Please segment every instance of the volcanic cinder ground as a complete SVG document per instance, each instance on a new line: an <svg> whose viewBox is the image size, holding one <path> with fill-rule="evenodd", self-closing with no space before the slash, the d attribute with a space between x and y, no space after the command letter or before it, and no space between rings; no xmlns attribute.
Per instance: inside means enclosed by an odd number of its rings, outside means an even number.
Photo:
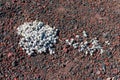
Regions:
<svg viewBox="0 0 120 80"><path fill-rule="evenodd" d="M0 80L120 80L120 0L0 0ZM18 26L19 26L25 22L35 21L33 20L38 20L44 22L44 23L56 28L59 29L59 39L57 44L55 44L55 54L51 55L46 53L42 53L30 56L26 54L18 44L21 38L21 36L17 35L17 30ZM100 44L103 48L106 51L102 54L98 54L99 52L98 50L95 55L90 56L78 51L78 50L73 48L73 47L66 44L65 40L68 39L75 38L76 35L81 35L84 30L89 34L89 36L88 40L89 40L95 37L99 40Z"/></svg>

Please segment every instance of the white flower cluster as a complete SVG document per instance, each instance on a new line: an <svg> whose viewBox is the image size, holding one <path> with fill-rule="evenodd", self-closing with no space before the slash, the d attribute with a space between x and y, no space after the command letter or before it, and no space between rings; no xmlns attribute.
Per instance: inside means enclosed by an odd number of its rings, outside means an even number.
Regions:
<svg viewBox="0 0 120 80"><path fill-rule="evenodd" d="M76 35L76 37L78 40L79 41L75 41L72 37L69 41L67 38L66 42L68 45L73 46L74 49L78 48L79 53L80 52L84 52L86 54L94 55L92 54L95 53L97 51L99 51L101 55L104 51L102 47L101 47L98 40L96 39L98 38L94 38L88 41L84 39L85 38L87 38L88 36L86 32L84 30L83 32L83 37L85 37L83 38L79 36L80 35Z"/></svg>
<svg viewBox="0 0 120 80"><path fill-rule="evenodd" d="M85 53L86 54L94 55L92 54L94 53L96 53L94 52L99 51L101 55L103 52L104 52L102 48L99 44L99 41L95 38L91 39L93 40L82 42L80 44L80 50L78 51L81 51ZM92 46L89 46L90 45Z"/></svg>
<svg viewBox="0 0 120 80"><path fill-rule="evenodd" d="M22 36L21 41L20 39L19 45L23 48L21 49L25 50L28 55L31 55L34 51L35 50L39 52L40 53L44 52L49 51L50 55L51 54L55 53L53 45L57 42L58 36L57 37L58 29L53 28L48 25L44 25L44 23L39 21L34 20L36 21L32 22L27 22L22 25L20 25L17 29L18 32L17 33Z"/></svg>

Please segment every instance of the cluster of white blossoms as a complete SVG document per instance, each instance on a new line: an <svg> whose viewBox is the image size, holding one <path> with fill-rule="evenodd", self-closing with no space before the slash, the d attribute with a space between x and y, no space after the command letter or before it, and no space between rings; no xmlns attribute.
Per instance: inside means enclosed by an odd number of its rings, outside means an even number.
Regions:
<svg viewBox="0 0 120 80"><path fill-rule="evenodd" d="M90 40L85 39L83 38L88 38L88 33L87 35L86 31L83 31L83 36L81 37L78 35L76 35L77 41L72 38L69 40L67 38L66 42L68 45L73 46L74 49L78 48L78 51L81 52L85 53L87 55L88 54L92 55L96 52L99 52L101 55L104 51L100 44L99 45L99 40L98 42L97 38L94 38Z"/></svg>
<svg viewBox="0 0 120 80"><path fill-rule="evenodd" d="M28 55L30 55L35 52L33 51L35 50L40 53L44 52L46 53L47 51L51 54L55 53L54 46L54 45L57 41L58 37L57 33L58 35L58 29L53 28L48 25L45 25L43 22L37 21L36 20L32 22L26 22L18 27L17 29L17 33L22 36L22 37L19 43L20 47L22 47L23 51L24 49Z"/></svg>

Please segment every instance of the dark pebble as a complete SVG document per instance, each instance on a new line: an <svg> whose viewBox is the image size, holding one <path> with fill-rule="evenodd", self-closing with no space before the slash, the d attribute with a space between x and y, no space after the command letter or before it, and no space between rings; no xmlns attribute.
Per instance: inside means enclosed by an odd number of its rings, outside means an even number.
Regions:
<svg viewBox="0 0 120 80"><path fill-rule="evenodd" d="M42 67L40 68L45 69L46 67L46 65L44 64L40 66Z"/></svg>
<svg viewBox="0 0 120 80"><path fill-rule="evenodd" d="M116 65L118 64L113 63L110 67L110 69L113 69L117 67Z"/></svg>
<svg viewBox="0 0 120 80"><path fill-rule="evenodd" d="M113 80L118 80L118 77L116 76L111 79Z"/></svg>
<svg viewBox="0 0 120 80"><path fill-rule="evenodd" d="M0 58L0 62L2 62L2 58Z"/></svg>
<svg viewBox="0 0 120 80"><path fill-rule="evenodd" d="M108 51L106 53L107 57L112 58L113 56L112 57L112 52Z"/></svg>
<svg viewBox="0 0 120 80"><path fill-rule="evenodd" d="M77 20L73 19L69 22L71 22L71 24L75 25L73 24L77 23Z"/></svg>
<svg viewBox="0 0 120 80"><path fill-rule="evenodd" d="M3 54L0 54L0 58L3 58Z"/></svg>
<svg viewBox="0 0 120 80"><path fill-rule="evenodd" d="M16 48L13 46L10 50L15 53L16 52Z"/></svg>
<svg viewBox="0 0 120 80"><path fill-rule="evenodd" d="M0 73L0 77L4 76L4 75L1 71Z"/></svg>
<svg viewBox="0 0 120 80"><path fill-rule="evenodd" d="M4 12L0 12L0 18L7 16L6 15L6 13Z"/></svg>
<svg viewBox="0 0 120 80"><path fill-rule="evenodd" d="M19 76L19 78L20 80L24 80L24 75L23 74Z"/></svg>
<svg viewBox="0 0 120 80"><path fill-rule="evenodd" d="M71 72L73 68L72 66L69 70L69 72Z"/></svg>
<svg viewBox="0 0 120 80"><path fill-rule="evenodd" d="M22 60L26 58L23 56L19 59Z"/></svg>
<svg viewBox="0 0 120 80"><path fill-rule="evenodd" d="M18 61L13 61L12 64L13 67L16 67L18 65Z"/></svg>
<svg viewBox="0 0 120 80"><path fill-rule="evenodd" d="M0 3L0 7L2 7L4 5L1 1Z"/></svg>
<svg viewBox="0 0 120 80"><path fill-rule="evenodd" d="M106 66L103 62L102 66L103 74L105 74L106 70Z"/></svg>
<svg viewBox="0 0 120 80"><path fill-rule="evenodd" d="M64 64L62 64L61 67L63 67L63 68L67 66Z"/></svg>
<svg viewBox="0 0 120 80"><path fill-rule="evenodd" d="M35 80L42 80L42 78L38 78Z"/></svg>
<svg viewBox="0 0 120 80"><path fill-rule="evenodd" d="M81 59L84 59L85 57L85 55L83 55L82 54Z"/></svg>
<svg viewBox="0 0 120 80"><path fill-rule="evenodd" d="M31 55L31 57L36 57L37 56L37 52L34 51Z"/></svg>
<svg viewBox="0 0 120 80"><path fill-rule="evenodd" d="M1 62L3 58L3 54L1 54L0 57L0 62Z"/></svg>
<svg viewBox="0 0 120 80"><path fill-rule="evenodd" d="M85 69L89 69L90 65L86 65L85 68Z"/></svg>
<svg viewBox="0 0 120 80"><path fill-rule="evenodd" d="M69 72L72 74L70 75L75 75L75 72L73 71Z"/></svg>
<svg viewBox="0 0 120 80"><path fill-rule="evenodd" d="M93 68L91 71L90 69L90 74L94 75Z"/></svg>

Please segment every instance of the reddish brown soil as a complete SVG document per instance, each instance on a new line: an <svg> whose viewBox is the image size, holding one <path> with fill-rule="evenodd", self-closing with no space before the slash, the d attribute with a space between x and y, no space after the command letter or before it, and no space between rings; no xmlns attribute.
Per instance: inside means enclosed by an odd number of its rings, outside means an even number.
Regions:
<svg viewBox="0 0 120 80"><path fill-rule="evenodd" d="M110 80L120 80L120 1L118 0L0 0L0 80L105 80L110 78ZM33 21L37 19L51 26L54 26L60 30L59 34L60 38L58 44L56 44L56 54L52 55L48 54L38 54L34 56L29 56L19 47L18 43L21 37L16 34L16 28L20 25L27 21ZM64 40L68 38L74 37L75 34L82 35L82 30L86 30L89 34L90 38L97 37L100 41L106 51L105 53L101 55L96 53L95 55L91 56L90 55L86 56L82 53L79 52L71 47L67 47ZM106 40L109 40L111 44L109 46L105 46L103 42Z"/></svg>

